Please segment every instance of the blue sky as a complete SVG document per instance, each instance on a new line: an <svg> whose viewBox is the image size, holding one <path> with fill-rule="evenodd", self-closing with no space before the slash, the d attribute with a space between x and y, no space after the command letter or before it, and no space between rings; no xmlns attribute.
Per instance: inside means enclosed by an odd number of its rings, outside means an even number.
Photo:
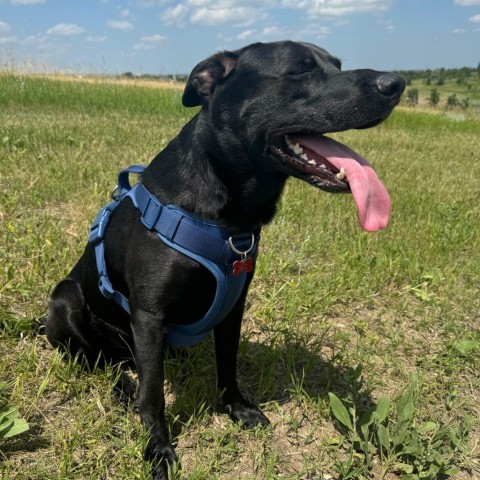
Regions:
<svg viewBox="0 0 480 480"><path fill-rule="evenodd" d="M235 49L252 42L297 39L319 44L343 60L345 69L368 67L381 70L476 66L480 63L480 0L179 0L0 0L0 63L14 62L46 69L90 73L187 73L201 60L220 49Z"/></svg>

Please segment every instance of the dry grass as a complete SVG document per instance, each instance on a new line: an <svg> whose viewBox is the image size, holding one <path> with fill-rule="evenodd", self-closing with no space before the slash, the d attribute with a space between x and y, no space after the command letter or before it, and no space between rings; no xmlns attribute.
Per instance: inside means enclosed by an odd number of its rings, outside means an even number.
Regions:
<svg viewBox="0 0 480 480"><path fill-rule="evenodd" d="M29 74L29 77L46 80L54 80L70 82L79 82L96 85L103 85L103 84L120 86L141 87L171 90L183 90L185 84L175 81L154 79L117 77L97 75L79 75L59 73L55 74Z"/></svg>

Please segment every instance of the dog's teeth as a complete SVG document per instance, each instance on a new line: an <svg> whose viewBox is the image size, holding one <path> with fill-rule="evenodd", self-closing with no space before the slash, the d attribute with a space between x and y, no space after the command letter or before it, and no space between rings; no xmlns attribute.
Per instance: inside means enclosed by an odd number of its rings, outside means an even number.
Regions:
<svg viewBox="0 0 480 480"><path fill-rule="evenodd" d="M316 165L316 164L315 160L311 159L307 161L309 162L308 163L311 165Z"/></svg>
<svg viewBox="0 0 480 480"><path fill-rule="evenodd" d="M307 155L307 154L304 153L300 155L300 159L301 158L305 160L308 161L309 159Z"/></svg>
<svg viewBox="0 0 480 480"><path fill-rule="evenodd" d="M341 167L340 172L337 173L336 176L339 180L343 180L346 176L345 171L343 167Z"/></svg>
<svg viewBox="0 0 480 480"><path fill-rule="evenodd" d="M291 148L295 154L299 155L303 153L303 149L298 143L294 145Z"/></svg>
<svg viewBox="0 0 480 480"><path fill-rule="evenodd" d="M294 144L288 135L284 135L286 136L284 138L287 145L296 155L300 155L303 154L303 149L299 144L299 143Z"/></svg>

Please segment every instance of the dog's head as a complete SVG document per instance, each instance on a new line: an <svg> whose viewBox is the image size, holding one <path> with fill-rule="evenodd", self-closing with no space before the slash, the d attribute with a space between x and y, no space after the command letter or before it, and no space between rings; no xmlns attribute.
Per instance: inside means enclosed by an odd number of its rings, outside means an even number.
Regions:
<svg viewBox="0 0 480 480"><path fill-rule="evenodd" d="M197 65L190 75L183 97L184 106L202 106L202 113L213 128L220 151L213 154L226 153L226 157L242 157L243 167L270 172L280 172L300 178L322 189L332 192L352 191L357 203L360 223L365 230L374 231L387 225L390 207L388 194L368 162L354 151L324 135L332 132L373 127L386 119L397 104L405 87L405 81L401 76L366 69L342 71L340 61L326 51L312 44L291 42L278 42L267 44L257 43L233 52L220 52Z"/></svg>

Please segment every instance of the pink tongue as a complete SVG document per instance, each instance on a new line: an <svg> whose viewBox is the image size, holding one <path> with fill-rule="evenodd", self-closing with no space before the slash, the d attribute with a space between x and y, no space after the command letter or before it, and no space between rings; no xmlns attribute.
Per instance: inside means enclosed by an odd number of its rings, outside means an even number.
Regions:
<svg viewBox="0 0 480 480"><path fill-rule="evenodd" d="M340 170L342 166L357 205L359 222L364 231L374 232L387 226L389 218L391 204L389 194L366 159L346 146L330 138L323 136L314 136L296 137L292 136L293 143L297 143L315 152Z"/></svg>

